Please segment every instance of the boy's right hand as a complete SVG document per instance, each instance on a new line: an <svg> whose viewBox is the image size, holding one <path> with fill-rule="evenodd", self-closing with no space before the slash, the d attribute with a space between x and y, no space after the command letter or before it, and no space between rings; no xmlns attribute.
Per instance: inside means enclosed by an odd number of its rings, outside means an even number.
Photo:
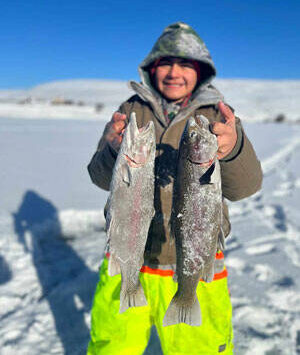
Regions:
<svg viewBox="0 0 300 355"><path fill-rule="evenodd" d="M105 128L105 136L108 143L111 147L111 148L117 152L119 151L122 140L122 135L125 129L126 125L126 115L119 112L115 112L112 117L111 121L108 122Z"/></svg>

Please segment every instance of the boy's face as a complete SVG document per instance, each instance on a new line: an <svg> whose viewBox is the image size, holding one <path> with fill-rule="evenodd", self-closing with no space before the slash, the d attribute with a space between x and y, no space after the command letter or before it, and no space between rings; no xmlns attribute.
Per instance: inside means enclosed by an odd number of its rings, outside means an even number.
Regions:
<svg viewBox="0 0 300 355"><path fill-rule="evenodd" d="M162 57L159 62L155 72L155 80L156 86L159 92L167 99L174 102L179 102L183 100L188 94L192 92L196 85L198 80L197 76L197 72L194 65L192 61L187 59L172 57Z"/></svg>

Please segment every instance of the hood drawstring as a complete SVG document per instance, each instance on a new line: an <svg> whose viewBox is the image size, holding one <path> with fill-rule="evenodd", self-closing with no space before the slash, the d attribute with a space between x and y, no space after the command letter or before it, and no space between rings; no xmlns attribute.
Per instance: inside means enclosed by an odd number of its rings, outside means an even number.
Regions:
<svg viewBox="0 0 300 355"><path fill-rule="evenodd" d="M192 93L189 93L183 100L183 101L177 104L171 103L173 102L167 102L163 97L162 99L162 103L164 116L167 123L168 124L171 122L181 109L185 107L189 104Z"/></svg>

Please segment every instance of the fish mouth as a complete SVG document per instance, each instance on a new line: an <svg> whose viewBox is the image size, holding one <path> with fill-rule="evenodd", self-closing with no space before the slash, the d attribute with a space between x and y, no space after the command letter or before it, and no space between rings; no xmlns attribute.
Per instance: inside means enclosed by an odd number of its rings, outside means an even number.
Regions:
<svg viewBox="0 0 300 355"><path fill-rule="evenodd" d="M142 136L146 136L148 135L150 130L151 130L151 121L149 121L146 125L140 128L138 128L139 135Z"/></svg>
<svg viewBox="0 0 300 355"><path fill-rule="evenodd" d="M201 167L210 167L213 163L215 160L216 156L215 156L209 160L204 162L200 162L193 160L190 158L189 159L190 162L197 165Z"/></svg>

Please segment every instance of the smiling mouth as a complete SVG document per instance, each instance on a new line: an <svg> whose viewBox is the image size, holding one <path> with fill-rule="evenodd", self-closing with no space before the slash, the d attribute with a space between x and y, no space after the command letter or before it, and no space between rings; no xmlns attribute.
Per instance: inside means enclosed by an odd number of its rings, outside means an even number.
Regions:
<svg viewBox="0 0 300 355"><path fill-rule="evenodd" d="M183 84L173 83L164 83L165 86L170 87L179 87L183 86Z"/></svg>

